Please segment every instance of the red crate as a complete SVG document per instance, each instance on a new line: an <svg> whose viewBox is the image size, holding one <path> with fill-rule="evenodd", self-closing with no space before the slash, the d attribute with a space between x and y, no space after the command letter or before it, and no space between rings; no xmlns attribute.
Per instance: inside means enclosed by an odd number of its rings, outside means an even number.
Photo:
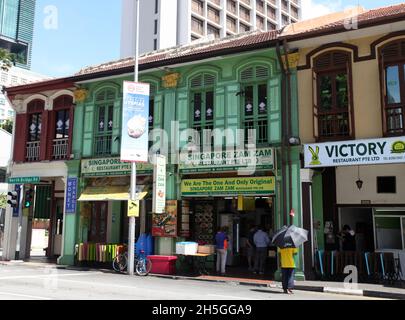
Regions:
<svg viewBox="0 0 405 320"><path fill-rule="evenodd" d="M152 266L151 273L172 275L176 274L176 263L177 257L175 256L167 256L151 255L147 257L152 261Z"/></svg>

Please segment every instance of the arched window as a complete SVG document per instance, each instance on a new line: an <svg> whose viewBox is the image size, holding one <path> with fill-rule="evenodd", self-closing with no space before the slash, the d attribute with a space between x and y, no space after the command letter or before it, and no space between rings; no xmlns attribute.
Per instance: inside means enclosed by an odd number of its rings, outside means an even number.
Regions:
<svg viewBox="0 0 405 320"><path fill-rule="evenodd" d="M268 67L262 66L252 66L242 70L240 74L241 88L242 104L241 116L242 120L242 124L245 131L245 143L251 142L253 138L251 135L253 131L251 130L256 130L255 137L256 135L256 144L263 145L268 143L268 111L269 107L268 98L268 87L267 82L270 75L270 71Z"/></svg>
<svg viewBox="0 0 405 320"><path fill-rule="evenodd" d="M351 54L345 51L331 51L320 55L314 59L314 64L313 68L314 74L314 110L315 136L320 140L336 140L344 138L348 138L352 136L352 125L353 121L351 111L351 85L350 76Z"/></svg>
<svg viewBox="0 0 405 320"><path fill-rule="evenodd" d="M112 139L112 134L114 122L118 119L114 119L114 104L116 96L116 90L107 88L97 93L95 97L96 119L95 129L94 150L94 155L96 156L111 155Z"/></svg>
<svg viewBox="0 0 405 320"><path fill-rule="evenodd" d="M405 39L401 39L387 44L380 49L380 64L382 68L383 92L382 91L383 98L384 118L383 122L384 132L387 135L403 135L405 131L404 119L405 115Z"/></svg>
<svg viewBox="0 0 405 320"><path fill-rule="evenodd" d="M214 128L214 119L215 101L214 97L215 83L215 76L209 73L202 73L190 79L191 97L191 106L190 110L192 110L191 119L191 126L195 130L196 136L192 138L194 143L201 146L201 148L206 150L213 147L214 141L213 142L212 132Z"/></svg>
<svg viewBox="0 0 405 320"><path fill-rule="evenodd" d="M57 160L67 159L69 152L69 139L71 135L72 127L72 122L71 124L73 112L72 108L73 104L73 97L66 95L62 95L55 99L53 103L53 125L52 148L52 159Z"/></svg>

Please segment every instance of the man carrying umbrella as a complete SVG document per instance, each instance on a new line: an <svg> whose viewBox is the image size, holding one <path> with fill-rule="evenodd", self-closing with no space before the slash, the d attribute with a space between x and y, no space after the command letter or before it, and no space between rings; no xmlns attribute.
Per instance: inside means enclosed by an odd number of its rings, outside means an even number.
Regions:
<svg viewBox="0 0 405 320"><path fill-rule="evenodd" d="M296 267L294 259L294 255L298 253L297 247L298 247L308 240L308 231L297 227L293 225L288 226L283 226L273 237L272 242L279 248L279 252L281 260L282 282L284 293L293 294L292 290L294 286L294 272Z"/></svg>

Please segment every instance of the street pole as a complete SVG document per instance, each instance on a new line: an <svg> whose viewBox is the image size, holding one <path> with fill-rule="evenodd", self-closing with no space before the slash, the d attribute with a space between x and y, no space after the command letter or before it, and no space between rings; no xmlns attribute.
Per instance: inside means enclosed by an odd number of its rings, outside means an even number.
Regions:
<svg viewBox="0 0 405 320"><path fill-rule="evenodd" d="M129 236L128 259L128 275L134 275L134 269L135 247L135 238L136 222L135 217L129 217ZM138 64L139 42L139 0L134 0L136 1L135 10L135 26L136 30L135 41L135 56L134 60L135 64L134 71L134 81L138 83ZM136 163L132 161L131 166L131 184L130 197L131 201L137 201L136 186Z"/></svg>

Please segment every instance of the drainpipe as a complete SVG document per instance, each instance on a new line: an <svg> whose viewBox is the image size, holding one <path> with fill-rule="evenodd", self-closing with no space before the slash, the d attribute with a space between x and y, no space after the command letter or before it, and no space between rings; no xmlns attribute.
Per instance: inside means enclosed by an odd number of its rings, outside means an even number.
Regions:
<svg viewBox="0 0 405 320"><path fill-rule="evenodd" d="M282 133L281 154L281 160L282 182L282 202L283 206L282 207L284 211L282 215L283 219L283 224L287 225L287 195L286 178L287 180L286 173L286 156L285 158L286 144L287 131L286 124L287 124L286 119L286 85L285 76L286 72L284 66L281 54L280 44L281 43L277 42L276 49L277 55L282 73L281 104Z"/></svg>
<svg viewBox="0 0 405 320"><path fill-rule="evenodd" d="M293 206L292 199L292 170L291 165L292 167L291 154L291 147L288 141L292 134L292 121L291 98L291 73L288 58L288 46L287 41L285 38L283 41L283 45L286 64L286 68L285 73L286 71L287 87L286 91L287 109L287 130L286 128L287 135L286 140L287 138L287 152L288 170L289 192L289 210L291 210ZM293 224L293 216L290 215L290 224ZM287 210L286 213L287 215Z"/></svg>

